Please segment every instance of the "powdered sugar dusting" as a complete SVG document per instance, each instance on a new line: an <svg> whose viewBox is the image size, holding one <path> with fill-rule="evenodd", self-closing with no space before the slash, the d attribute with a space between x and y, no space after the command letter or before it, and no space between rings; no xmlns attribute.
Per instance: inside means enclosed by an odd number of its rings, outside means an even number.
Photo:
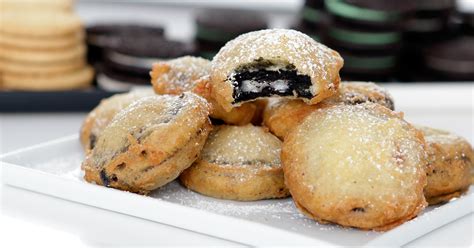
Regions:
<svg viewBox="0 0 474 248"><path fill-rule="evenodd" d="M449 132L442 130L427 127L421 126L416 126L416 128L423 132L426 142L429 143L451 144L461 143L463 142L467 142L465 139L459 136Z"/></svg>
<svg viewBox="0 0 474 248"><path fill-rule="evenodd" d="M331 89L335 88L334 82L338 80L338 72L344 62L338 53L315 41L310 37L298 31L285 29L269 29L244 34L229 42L225 45L213 59L212 63L211 76L213 80L222 80L227 78L239 67L243 65L249 64L262 58L269 61L274 61L278 64L284 62L295 66L299 74L303 75L307 75L311 78L313 85L317 85L322 84ZM319 92L311 92L316 95ZM318 87L313 90L319 90Z"/></svg>
<svg viewBox="0 0 474 248"><path fill-rule="evenodd" d="M151 193L151 197L166 201L207 211L213 213L240 218L254 222L265 224L306 235L314 235L321 234L321 239L340 243L340 239L341 235L347 235L351 233L363 234L359 237L363 240L369 240L381 234L380 233L354 230L356 229L342 228L336 225L326 224L321 224L303 215L295 206L291 198L266 200L243 202L217 199L201 195L185 188L177 182L173 182Z"/></svg>
<svg viewBox="0 0 474 248"><path fill-rule="evenodd" d="M428 163L423 141L412 126L387 109L377 104L367 103L358 105L337 105L330 107L316 110L304 120L302 124L286 137L290 141L283 149L287 151L290 168L284 167L290 172L287 176L305 174L305 179L301 181L303 192L309 192L316 197L324 197L325 201L311 206L303 206L316 209L324 208L317 204L337 208L342 212L345 205L351 206L351 201L355 201L367 212L373 212L382 211L387 208L396 208L397 212L392 213L391 218L403 218L423 208L424 204L423 188L426 184L426 167ZM294 198L303 205L306 199L292 191ZM355 217L350 209L344 213L351 218L365 218L360 213ZM366 221L372 221L369 217Z"/></svg>
<svg viewBox="0 0 474 248"><path fill-rule="evenodd" d="M96 146L88 157L85 163L95 167L99 167L117 155L124 152L130 144L130 135L139 140L158 130L162 131L174 127L178 126L182 127L180 135L188 137L192 137L203 124L208 120L209 106L205 99L192 93L184 93L180 96L168 95L151 96L139 99L118 113L100 135ZM162 142L175 142L166 140Z"/></svg>
<svg viewBox="0 0 474 248"><path fill-rule="evenodd" d="M158 94L179 94L193 89L197 80L201 78L209 75L210 65L210 61L202 58L189 56L182 57L159 63L153 65L153 69L151 73L152 79L152 83Z"/></svg>
<svg viewBox="0 0 474 248"><path fill-rule="evenodd" d="M244 126L221 126L217 127L212 131L202 152L202 159L219 164L244 165L254 165L259 164L261 165L280 166L280 157L281 141L270 133L265 131L262 127L258 127L250 125Z"/></svg>
<svg viewBox="0 0 474 248"><path fill-rule="evenodd" d="M144 90L120 94L118 94L104 100L88 115L86 121L92 121L90 133L98 137L102 131L111 121L116 114L130 105L135 101L144 97L153 95L153 91Z"/></svg>

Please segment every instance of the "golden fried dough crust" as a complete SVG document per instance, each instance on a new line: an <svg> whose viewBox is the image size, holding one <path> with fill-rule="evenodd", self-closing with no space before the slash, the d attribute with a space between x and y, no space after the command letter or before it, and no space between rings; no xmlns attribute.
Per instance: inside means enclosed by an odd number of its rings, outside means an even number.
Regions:
<svg viewBox="0 0 474 248"><path fill-rule="evenodd" d="M270 131L278 137L283 140L288 132L302 122L304 118L317 109L337 104L342 104L353 105L368 102L378 103L390 109L394 110L394 103L392 98L387 91L373 83L367 82L343 82L335 95L326 99L319 104L313 105L309 105L300 100L293 100L278 98L269 99L269 103L264 110L263 115L263 124L270 129Z"/></svg>
<svg viewBox="0 0 474 248"><path fill-rule="evenodd" d="M427 144L427 150L431 167L427 175L428 183L425 189L425 197L430 205L436 204L448 201L453 198L459 196L467 190L471 184L471 177L470 173L472 166L473 156L473 150L470 144L463 138L448 132L441 130L421 126L417 128L422 131L425 137Z"/></svg>
<svg viewBox="0 0 474 248"><path fill-rule="evenodd" d="M263 60L290 65L294 66L299 75L307 75L310 79L312 84L311 89L312 99L303 99L310 104L315 104L332 95L336 92L340 81L339 72L343 64L343 60L338 53L315 41L310 37L298 31L285 29L270 29L246 33L232 40L225 45L212 60L212 66L210 74L212 85L212 95L225 110L229 111L234 107L238 106L242 103L234 103L233 91L234 87L230 77L237 69L256 62L256 61Z"/></svg>
<svg viewBox="0 0 474 248"><path fill-rule="evenodd" d="M219 126L211 133L199 159L189 168L182 173L180 177L181 182L188 188L205 195L217 198L245 201L249 201L273 198L281 198L290 195L284 184L283 172L281 167L279 155L281 146L281 141L262 128L250 125L245 126Z"/></svg>
<svg viewBox="0 0 474 248"><path fill-rule="evenodd" d="M80 137L81 143L87 154L90 150L94 147L98 137L105 128L110 123L117 113L124 109L130 105L135 101L142 98L147 96L151 96L153 92L142 90L144 91L138 91L121 94L117 94L101 101L99 105L96 107L88 114L81 127L80 133Z"/></svg>
<svg viewBox="0 0 474 248"><path fill-rule="evenodd" d="M209 111L207 102L202 98L192 93L185 93L179 96L166 95L145 97L135 102L116 115L108 126L102 131L94 148L88 155L83 164L86 180L97 184L129 191L145 194L152 190L162 186L178 177L181 172L192 164L199 154L211 129L210 121L208 117Z"/></svg>
<svg viewBox="0 0 474 248"><path fill-rule="evenodd" d="M209 79L210 61L202 58L187 56L154 64L151 73L151 80L154 90L158 94L180 94L184 92L193 92L207 99L211 106L211 118L222 120L226 123L236 125L244 125L250 123L257 111L257 106L253 103L248 103L228 111L224 110L211 96L211 90L209 86Z"/></svg>
<svg viewBox="0 0 474 248"><path fill-rule="evenodd" d="M415 217L427 205L422 191L426 184L426 175L427 159L423 137L420 132L407 123L396 113L378 104L366 103L358 105L336 105L314 111L296 128L287 135L282 148L282 161L286 183L297 206L302 212L318 221L336 223L344 226L378 230L387 230Z"/></svg>

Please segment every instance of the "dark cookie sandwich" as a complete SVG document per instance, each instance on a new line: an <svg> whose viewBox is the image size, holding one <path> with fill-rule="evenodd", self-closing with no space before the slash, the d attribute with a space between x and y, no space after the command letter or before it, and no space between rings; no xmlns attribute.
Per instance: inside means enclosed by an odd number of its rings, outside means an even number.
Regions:
<svg viewBox="0 0 474 248"><path fill-rule="evenodd" d="M327 11L331 14L335 22L350 26L357 25L372 29L398 29L402 26L403 22L402 22L413 8L413 1L406 0L392 1L364 0L333 0L331 1L325 1Z"/></svg>
<svg viewBox="0 0 474 248"><path fill-rule="evenodd" d="M452 80L471 81L474 77L474 37L465 36L457 39L437 44L432 46L425 51L424 56L427 69L435 74L440 78L447 80Z"/></svg>
<svg viewBox="0 0 474 248"><path fill-rule="evenodd" d="M133 37L142 36L150 37L157 36L164 36L164 27L135 23L137 24L113 23L96 23L98 24L93 24L86 27L86 39L88 47L88 58L90 63L93 64L99 62L103 60L103 50L115 45L120 37L129 36Z"/></svg>
<svg viewBox="0 0 474 248"><path fill-rule="evenodd" d="M138 84L149 84L149 72L155 62L166 60L194 53L194 47L190 44L166 39L161 36L136 37L132 36L125 36L117 39L116 43L105 51L105 60L102 66L102 70L106 77L113 80L121 82L130 88ZM102 84L101 80L97 80L100 86L109 90L115 90L108 85Z"/></svg>

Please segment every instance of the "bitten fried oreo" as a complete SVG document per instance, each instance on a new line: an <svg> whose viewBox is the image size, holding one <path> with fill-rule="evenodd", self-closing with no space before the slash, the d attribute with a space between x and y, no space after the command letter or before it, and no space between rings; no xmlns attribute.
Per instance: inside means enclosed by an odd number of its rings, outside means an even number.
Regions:
<svg viewBox="0 0 474 248"><path fill-rule="evenodd" d="M338 53L315 41L310 37L298 31L283 29L270 29L246 33L227 43L213 59L210 76L211 80L212 95L223 108L228 111L242 103L263 97L278 96L303 99L307 103L314 104L334 94L337 90L340 81L339 72L344 62Z"/></svg>
<svg viewBox="0 0 474 248"><path fill-rule="evenodd" d="M237 125L242 125L250 123L257 111L257 106L253 103L246 103L229 111L225 111L212 97L210 93L209 80L210 61L205 59L190 56L186 56L166 61L155 63L151 73L151 81L154 89L157 94L180 94L187 91L191 91L207 99L211 106L211 118L222 120L226 123Z"/></svg>
<svg viewBox="0 0 474 248"><path fill-rule="evenodd" d="M164 95L160 96L151 96L138 100L117 114L106 128L101 133L94 148L88 155L82 166L85 171L85 178L88 182L92 182L109 187L145 194L177 178L182 171L190 166L198 156L211 129L209 117L208 103L203 98L191 93L184 93L179 96Z"/></svg>
<svg viewBox="0 0 474 248"><path fill-rule="evenodd" d="M280 162L280 156L281 141L261 127L247 125L245 126L218 126L211 133L208 140L201 153L201 157L189 168L182 173L180 177L181 182L188 188L192 190L211 197L226 199L246 201L274 198L288 197L289 193L284 183L283 173Z"/></svg>
<svg viewBox="0 0 474 248"><path fill-rule="evenodd" d="M378 103L394 111L394 104L393 99L387 91L373 83L363 82L343 82L335 95L326 99L320 103L315 105L309 105L300 100L278 99L280 98L271 99L263 112L263 124L270 129L271 132L281 139L285 137L288 132L302 122L304 118L314 111L321 108L336 104L354 105L369 102Z"/></svg>
<svg viewBox="0 0 474 248"><path fill-rule="evenodd" d="M344 226L378 230L387 230L415 217L426 205L423 189L426 185L426 169L428 165L423 135L394 112L378 104L365 103L357 105L336 105L314 111L296 128L286 136L282 149L282 161L286 185L289 189L297 207L308 216L323 223L330 222Z"/></svg>
<svg viewBox="0 0 474 248"><path fill-rule="evenodd" d="M84 149L87 152L93 149L99 136L102 132L110 123L117 113L124 109L136 101L147 96L151 96L153 92L145 90L141 90L122 94L118 94L106 99L102 100L100 104L91 111L83 122L80 133L80 139Z"/></svg>
<svg viewBox="0 0 474 248"><path fill-rule="evenodd" d="M417 127L423 132L427 145L427 151L431 168L427 173L428 183L424 190L426 199L430 205L445 202L464 193L469 187L471 183L471 170L474 156L472 147L465 139L448 132L426 127Z"/></svg>

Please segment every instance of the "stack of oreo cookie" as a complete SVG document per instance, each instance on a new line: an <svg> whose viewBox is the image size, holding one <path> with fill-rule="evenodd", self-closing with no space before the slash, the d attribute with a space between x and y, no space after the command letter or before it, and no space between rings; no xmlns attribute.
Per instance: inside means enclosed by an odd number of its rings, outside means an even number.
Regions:
<svg viewBox="0 0 474 248"><path fill-rule="evenodd" d="M325 32L327 28L329 19L325 7L324 0L306 0L301 10L299 19L293 29L300 31L307 34L318 42L322 40L322 37Z"/></svg>
<svg viewBox="0 0 474 248"><path fill-rule="evenodd" d="M384 81L391 80L397 65L399 51L402 44L402 30L403 24L410 12L412 8L410 1L390 1L368 0L331 0L325 2L327 10L331 18L331 24L328 28L327 32L323 39L324 43L336 50L341 54L345 61L341 74L344 79L367 80L377 80Z"/></svg>
<svg viewBox="0 0 474 248"><path fill-rule="evenodd" d="M472 81L474 78L474 36L461 36L461 37L448 41L440 42L426 49L423 54L427 73L433 76L433 81Z"/></svg>
<svg viewBox="0 0 474 248"><path fill-rule="evenodd" d="M265 29L269 26L263 13L254 11L237 9L204 9L196 13L195 23L196 27L195 40L198 51L198 55L205 58L211 59L227 41L231 40L241 34L257 30Z"/></svg>
<svg viewBox="0 0 474 248"><path fill-rule="evenodd" d="M460 16L461 22L461 32L466 35L474 36L474 4L469 0L464 0L462 1L458 1L457 4L458 12Z"/></svg>
<svg viewBox="0 0 474 248"><path fill-rule="evenodd" d="M144 24L132 23L109 23L105 24L97 24L91 25L86 28L87 37L88 53L88 59L91 64L103 61L104 57L104 50L107 48L112 46L118 42L117 40L121 37L128 36L134 37L135 35L142 36L146 35L153 36L160 36L160 37L164 35L164 28L160 26L152 26Z"/></svg>
<svg viewBox="0 0 474 248"><path fill-rule="evenodd" d="M451 22L455 9L456 0L418 0L413 3L415 3L415 8L413 14L406 22L404 30L404 40L399 69L397 73L399 78L405 81L418 81L435 80L436 78L427 70L425 66L427 62L424 56L424 52L427 47L433 46L438 43L442 43L454 38L456 35L456 31Z"/></svg>
<svg viewBox="0 0 474 248"><path fill-rule="evenodd" d="M88 87L92 83L93 71L86 63L86 48L84 42L84 31L80 18L72 12L73 0L53 0L31 1L0 0L0 86L8 90L41 91L53 91L79 89Z"/></svg>
<svg viewBox="0 0 474 248"><path fill-rule="evenodd" d="M88 28L89 59L96 67L99 72L97 76L97 82L100 88L110 91L126 91L137 86L150 86L150 80L149 72L152 64L159 61L187 55L194 55L194 46L191 44L170 40L164 36L164 28L157 26L150 26L142 24L98 24Z"/></svg>

